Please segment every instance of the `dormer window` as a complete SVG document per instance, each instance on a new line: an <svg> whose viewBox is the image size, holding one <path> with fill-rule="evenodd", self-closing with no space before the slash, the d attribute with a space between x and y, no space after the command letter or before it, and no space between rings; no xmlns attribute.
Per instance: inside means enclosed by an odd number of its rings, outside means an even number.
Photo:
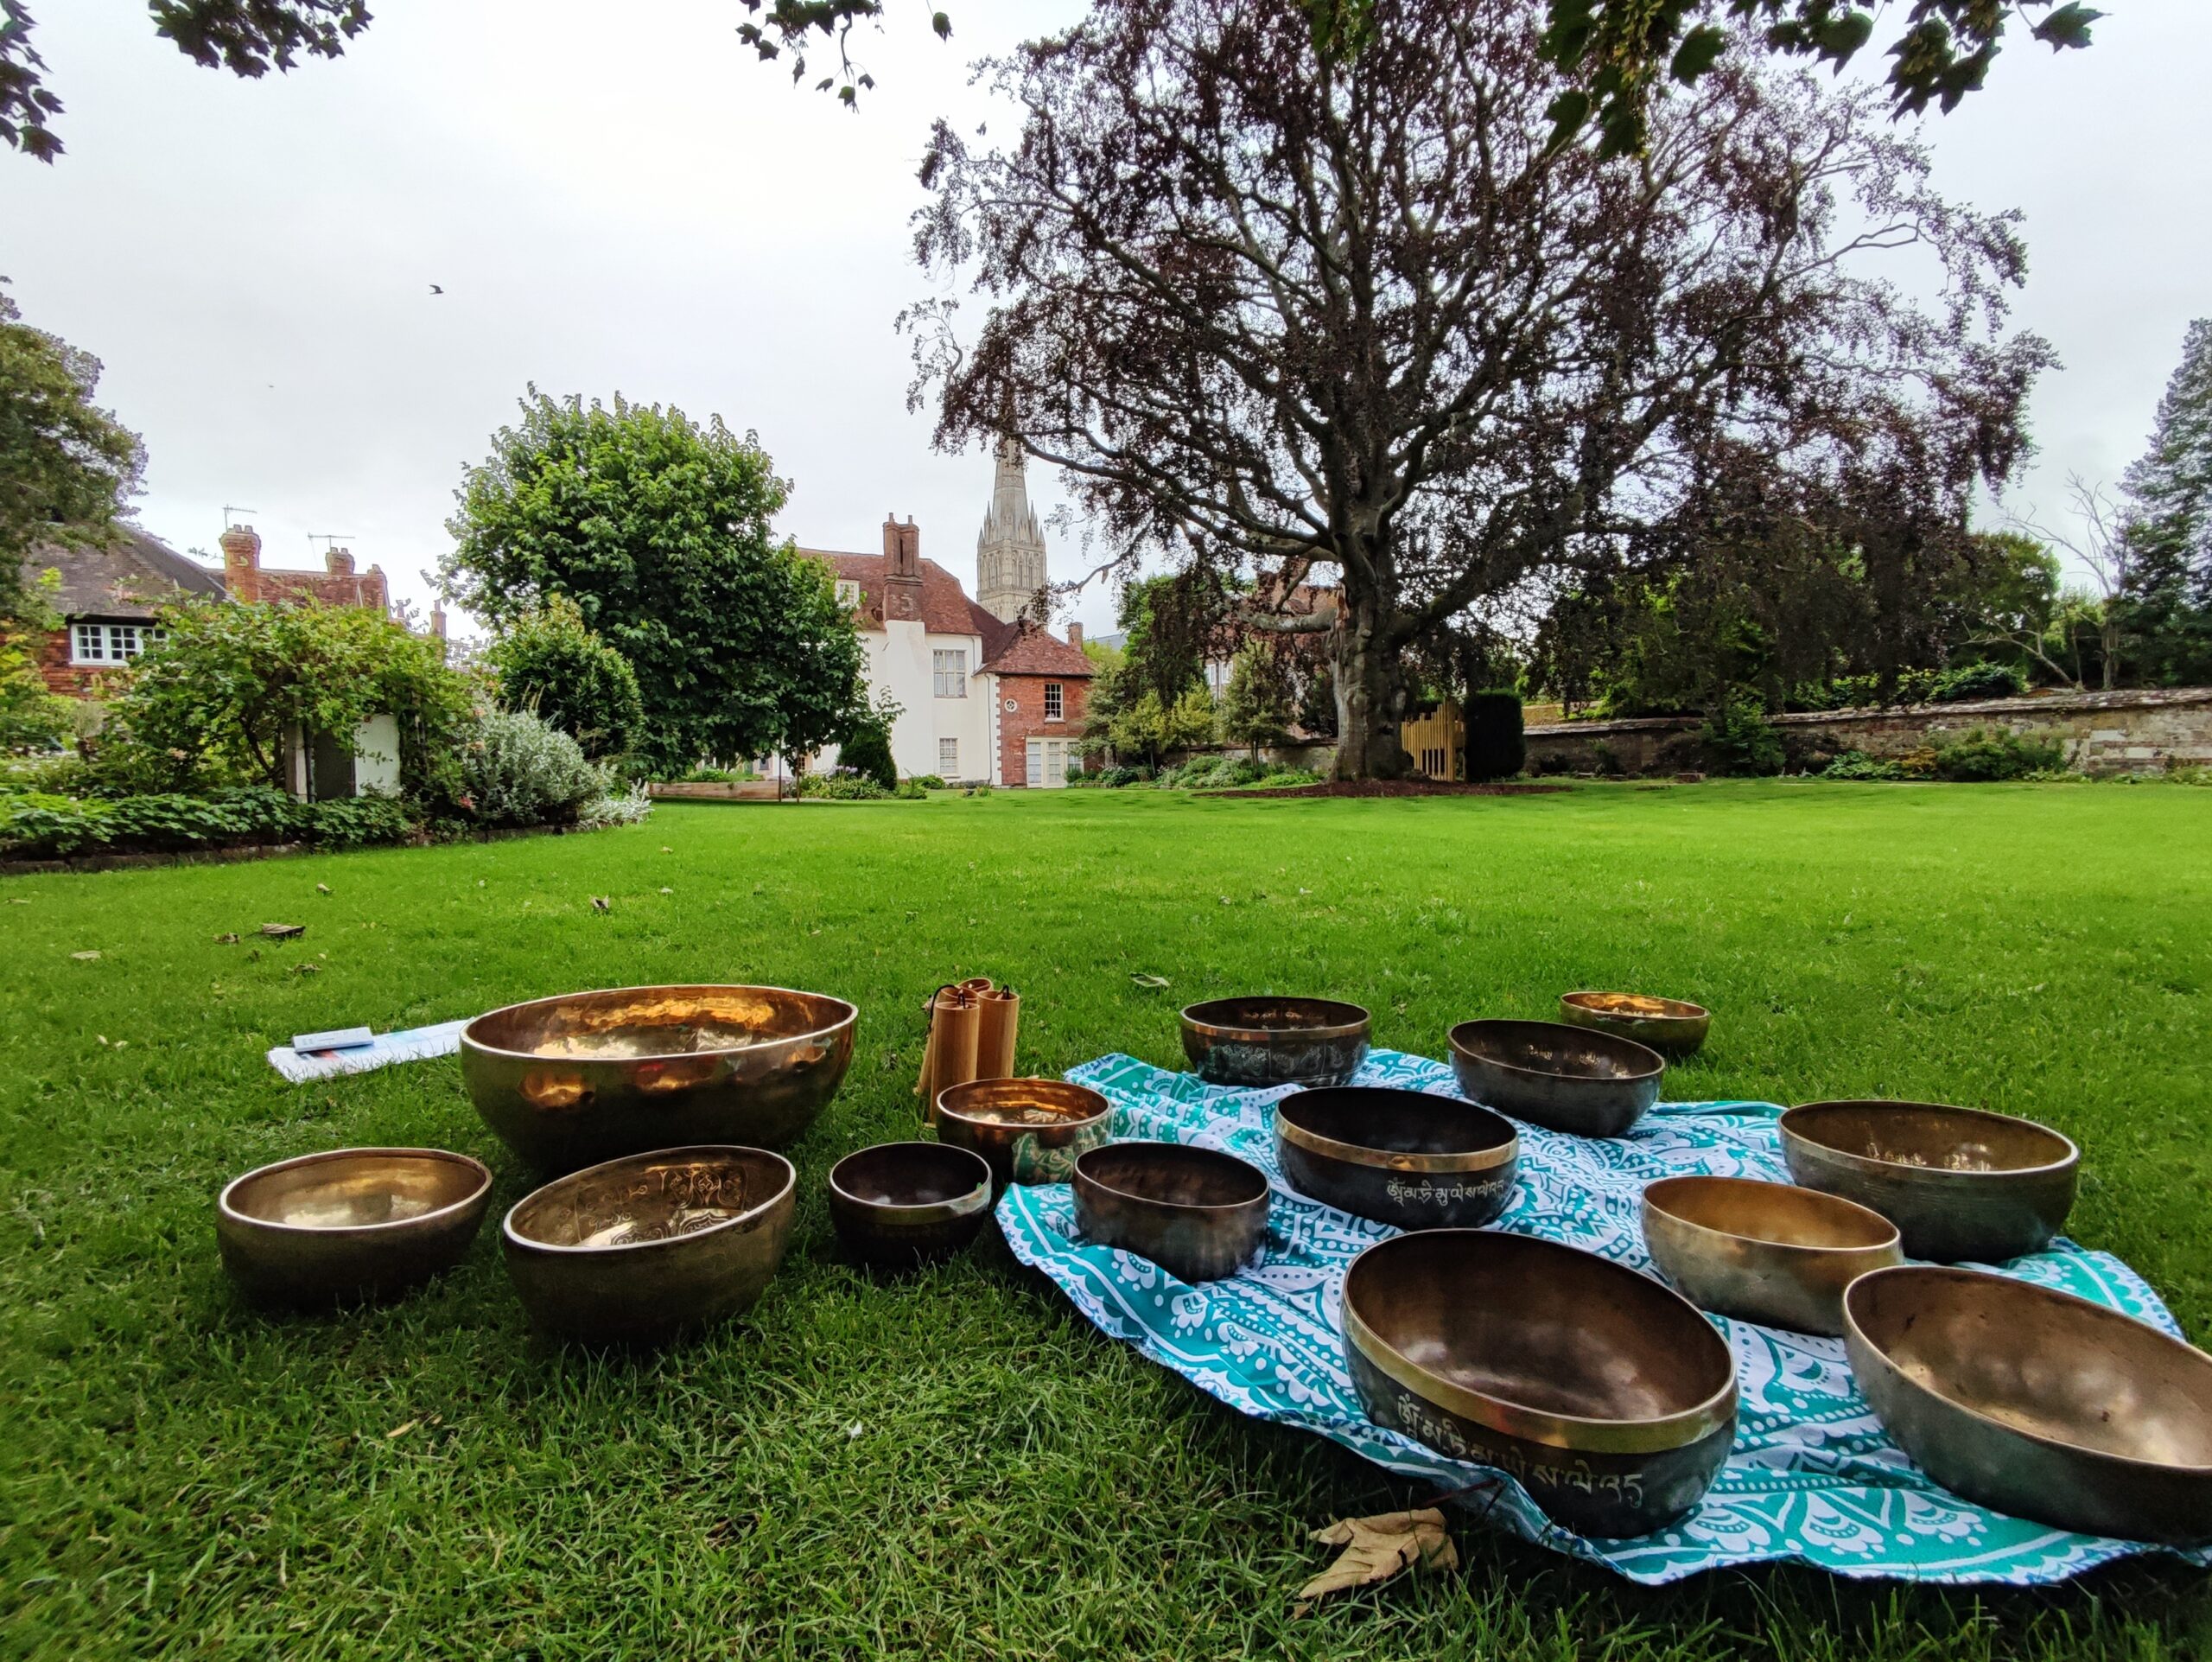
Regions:
<svg viewBox="0 0 2212 1662"><path fill-rule="evenodd" d="M160 643L165 633L157 627L144 624L76 622L71 627L72 665L84 666L111 666L123 665Z"/></svg>

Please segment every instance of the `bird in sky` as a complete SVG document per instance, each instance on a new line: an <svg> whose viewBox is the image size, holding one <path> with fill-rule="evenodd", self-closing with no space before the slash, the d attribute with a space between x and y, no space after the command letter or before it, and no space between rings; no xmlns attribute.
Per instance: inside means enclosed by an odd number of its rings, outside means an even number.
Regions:
<svg viewBox="0 0 2212 1662"><path fill-rule="evenodd" d="M429 286L429 292L435 296L442 295L445 292L441 285L432 283Z"/></svg>

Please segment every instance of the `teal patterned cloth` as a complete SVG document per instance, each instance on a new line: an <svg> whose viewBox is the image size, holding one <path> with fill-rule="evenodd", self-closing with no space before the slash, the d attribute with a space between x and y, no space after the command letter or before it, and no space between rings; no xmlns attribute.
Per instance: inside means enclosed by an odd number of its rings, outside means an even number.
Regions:
<svg viewBox="0 0 2212 1662"><path fill-rule="evenodd" d="M2070 1532L1984 1511L1935 1486L1887 1436L1853 1383L1840 1341L1712 1316L1735 1350L1742 1404L1736 1446L1700 1507L1676 1526L1636 1540L1586 1539L1550 1524L1516 1484L1370 1423L1348 1376L1338 1309L1344 1274L1357 1251L1395 1232L1311 1200L1287 1186L1274 1160L1271 1105L1287 1090L1237 1091L1111 1054L1068 1074L1111 1098L1116 1137L1201 1144L1233 1153L1266 1171L1274 1189L1264 1251L1233 1278L1192 1286L1145 1260L1078 1238L1067 1184L1010 1188L997 1211L1013 1252L1058 1283L1086 1319L1241 1412L1321 1434L1394 1473L1454 1491L1481 1484L1486 1519L1525 1538L1654 1585L1719 1567L1793 1559L1845 1576L1946 1582L2051 1583L2152 1547ZM1772 1104L1659 1104L1626 1139L1588 1140L1524 1126L1519 1190L1497 1226L1561 1241L1649 1271L1639 1219L1642 1188L1660 1176L1700 1173L1788 1181ZM2118 1259L2065 1242L2004 1266L2005 1273L2087 1296L2176 1334L2179 1329L2150 1287ZM1449 1067L1415 1055L1375 1051L1355 1081L1458 1095Z"/></svg>

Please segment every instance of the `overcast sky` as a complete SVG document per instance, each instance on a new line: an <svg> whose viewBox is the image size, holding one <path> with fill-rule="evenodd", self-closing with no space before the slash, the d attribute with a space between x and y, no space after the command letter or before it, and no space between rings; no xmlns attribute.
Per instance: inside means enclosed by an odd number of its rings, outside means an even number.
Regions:
<svg viewBox="0 0 2212 1662"><path fill-rule="evenodd" d="M102 358L101 398L145 438L150 459L139 519L173 546L213 551L227 503L260 530L270 564L319 564L318 533L337 533L423 603L456 482L524 388L624 395L754 429L795 491L780 527L810 546L874 551L887 511L918 520L925 551L972 583L974 540L989 494L989 460L933 453L927 417L906 413L907 355L892 317L926 290L908 254L914 170L931 116L989 113L967 80L968 60L1078 14L1081 0L945 0L958 32L949 46L929 35L920 0L893 0L885 31L857 39L880 85L854 115L758 64L735 38L739 0L378 0L372 26L346 57L251 83L196 67L156 35L136 0L79 0L35 9L68 153L50 168L0 150L0 267L26 317ZM2112 482L2139 452L2190 318L2212 312L2212 160L2199 88L2212 53L2212 4L2203 0L2106 0L2094 48L2059 58L2023 39L2000 58L1988 89L1927 126L1945 193L1980 207L2024 209L2032 268L2014 321L2053 340L2064 362L2035 395L2038 461L2015 506L2057 514L2069 471ZM1093 629L1109 627L1112 597L1095 586L1075 611ZM1077 550L1053 538L1054 577L1076 575ZM1034 478L1041 512L1059 500L1050 478Z"/></svg>

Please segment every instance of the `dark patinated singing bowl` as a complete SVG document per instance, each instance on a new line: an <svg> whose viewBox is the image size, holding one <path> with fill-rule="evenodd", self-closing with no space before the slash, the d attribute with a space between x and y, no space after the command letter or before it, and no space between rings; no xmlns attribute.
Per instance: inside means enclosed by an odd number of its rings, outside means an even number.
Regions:
<svg viewBox="0 0 2212 1662"><path fill-rule="evenodd" d="M1553 1242L1491 1230L1434 1230L1393 1237L1365 1250L1348 1270L1343 1289L1343 1323L1354 1384L1370 1419L1447 1455L1508 1472L1555 1522L1593 1538L1630 1538L1662 1528L1694 1509L1726 1459L1733 1438L1738 1399L1731 1347L1694 1307L1655 1280L1592 1254Z"/></svg>
<svg viewBox="0 0 2212 1662"><path fill-rule="evenodd" d="M2064 1293L1984 1271L1913 1265L1872 1273L1854 1283L1845 1296L1847 1350L1855 1378L1888 1431L1929 1476L1963 1497L1993 1510L2086 1533L2188 1545L2212 1542L2212 1356L2113 1310Z"/></svg>
<svg viewBox="0 0 2212 1662"><path fill-rule="evenodd" d="M1694 1003L1640 994L1584 990L1560 996L1560 1018L1567 1024L1608 1033L1643 1045L1671 1060L1682 1060L1698 1052L1708 1035L1711 1016L1706 1009Z"/></svg>
<svg viewBox="0 0 2212 1662"><path fill-rule="evenodd" d="M1665 1059L1645 1046L1615 1035L1551 1022L1493 1019L1462 1022L1448 1035L1457 1080L1466 1097L1521 1120L1561 1132L1595 1137L1624 1136L1657 1098Z"/></svg>
<svg viewBox="0 0 2212 1662"><path fill-rule="evenodd" d="M533 1324L550 1333L590 1342L647 1342L741 1313L754 1304L785 1255L795 1207L795 1171L788 1161L767 1149L703 1145L627 1156L556 1179L518 1201L503 1220L502 1240L506 1268Z"/></svg>
<svg viewBox="0 0 2212 1662"><path fill-rule="evenodd" d="M471 1021L461 1037L461 1071L472 1099L485 1121L517 1155L544 1172L566 1171L633 1153L697 1143L782 1147L797 1137L835 1095L850 1061L856 1009L846 1001L820 994L748 985L680 985L610 990L564 995L500 1009Z"/></svg>
<svg viewBox="0 0 2212 1662"><path fill-rule="evenodd" d="M2075 1198L2080 1151L2068 1137L2031 1121L1974 1109L1914 1102L1833 1101L1793 1107L1779 1121L1785 1156L1797 1182L1868 1206L1898 1225L1906 1255L1928 1260L2000 1263L2044 1248L2063 1226Z"/></svg>
<svg viewBox="0 0 2212 1662"><path fill-rule="evenodd" d="M827 1181L831 1215L838 1239L849 1253L863 1262L889 1267L904 1267L956 1256L971 1243L989 1215L993 1183L989 1165L978 1153L944 1143L909 1142L877 1145L848 1156L833 1166Z"/></svg>
<svg viewBox="0 0 2212 1662"><path fill-rule="evenodd" d="M1902 1263L1899 1232L1889 1219L1840 1197L1786 1184L1718 1176L1685 1176L1653 1181L1643 1194L1643 1222L1646 1243L1656 1265L1677 1289L1702 1309L1748 1321L1809 1333L1834 1335L1843 1333L1843 1290L1859 1275Z"/></svg>
<svg viewBox="0 0 2212 1662"><path fill-rule="evenodd" d="M1313 1087L1342 1085L1350 1080L1367 1054L1370 1028L1370 1012L1357 1004L1319 998L1257 996L1220 999L1191 1004L1179 1014L1185 1055L1200 1077L1212 1083L1251 1088L1294 1084Z"/></svg>
<svg viewBox="0 0 2212 1662"><path fill-rule="evenodd" d="M971 1081L944 1089L938 1097L939 1141L977 1153L989 1164L995 1187L1001 1191L1010 1182L1028 1185L1069 1181L1079 1155L1109 1142L1111 1105L1100 1092L1067 1081L1040 1079L999 1079Z"/></svg>
<svg viewBox="0 0 2212 1662"><path fill-rule="evenodd" d="M1519 1164L1519 1135L1511 1122L1480 1105L1414 1091L1376 1087L1344 1086L1300 1092L1276 1105L1274 1145L1283 1176L1299 1191L1355 1215L1408 1229L1483 1225L1495 1219L1511 1200Z"/></svg>
<svg viewBox="0 0 2212 1662"><path fill-rule="evenodd" d="M1225 1153L1192 1145L1130 1141L1090 1149L1076 1162L1073 1185L1077 1228L1088 1239L1147 1258L1184 1282L1196 1282L1230 1276L1258 1248L1266 1229L1270 1199L1267 1179L1255 1167Z"/></svg>
<svg viewBox="0 0 2212 1662"><path fill-rule="evenodd" d="M283 1161L247 1173L227 1184L218 1198L216 1224L219 1251L226 1269L244 1292L264 1302L305 1306L390 1294L418 1283L454 1264L466 1253L487 1210L493 1177L481 1162L435 1149L370 1149L332 1150Z"/></svg>

